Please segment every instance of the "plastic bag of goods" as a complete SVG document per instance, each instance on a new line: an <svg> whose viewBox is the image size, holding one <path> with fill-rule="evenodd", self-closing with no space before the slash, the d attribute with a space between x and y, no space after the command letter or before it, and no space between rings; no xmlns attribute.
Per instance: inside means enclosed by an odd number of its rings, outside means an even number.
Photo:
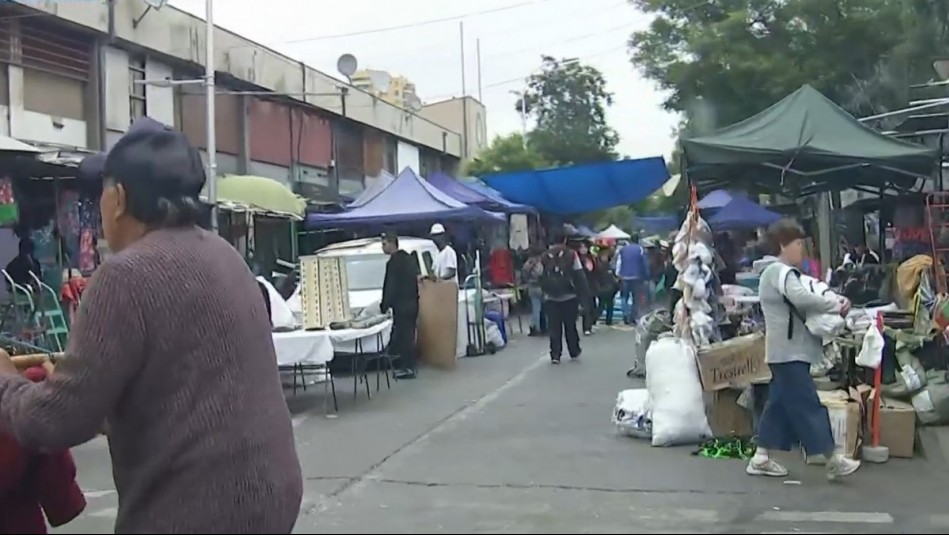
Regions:
<svg viewBox="0 0 949 535"><path fill-rule="evenodd" d="M651 344L662 334L672 331L671 315L668 310L659 309L645 315L638 321L634 334L634 362L632 367L627 373L627 377L644 377L646 373L645 356Z"/></svg>
<svg viewBox="0 0 949 535"><path fill-rule="evenodd" d="M647 377L646 382L652 413L652 446L670 446L688 444L698 444L712 436L706 415L701 384L693 350L683 340L670 336L663 336L651 345L646 356Z"/></svg>
<svg viewBox="0 0 949 535"><path fill-rule="evenodd" d="M619 434L639 438L650 439L652 434L652 424L649 406L649 397L647 389L630 389L619 392L612 416L612 422Z"/></svg>

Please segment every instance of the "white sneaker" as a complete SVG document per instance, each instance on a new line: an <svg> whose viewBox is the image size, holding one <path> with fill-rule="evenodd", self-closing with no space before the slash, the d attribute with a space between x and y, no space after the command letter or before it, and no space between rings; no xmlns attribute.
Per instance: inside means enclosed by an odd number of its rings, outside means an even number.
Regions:
<svg viewBox="0 0 949 535"><path fill-rule="evenodd" d="M840 455L835 455L832 459L828 461L826 466L827 470L827 476L829 480L836 480L850 475L857 471L861 465L860 461L847 458Z"/></svg>
<svg viewBox="0 0 949 535"><path fill-rule="evenodd" d="M591 329L583 332L585 336L590 336L592 333Z"/></svg>
<svg viewBox="0 0 949 535"><path fill-rule="evenodd" d="M788 470L771 458L761 459L752 458L749 462L746 468L746 473L750 475L759 476L780 477L784 477L788 475Z"/></svg>

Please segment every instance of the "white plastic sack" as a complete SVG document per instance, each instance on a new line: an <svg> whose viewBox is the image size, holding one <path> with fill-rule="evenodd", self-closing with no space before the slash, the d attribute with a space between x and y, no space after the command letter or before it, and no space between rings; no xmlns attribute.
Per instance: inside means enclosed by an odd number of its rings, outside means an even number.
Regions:
<svg viewBox="0 0 949 535"><path fill-rule="evenodd" d="M884 346L885 342L883 336L875 325L870 325L866 331L860 351L855 359L856 365L874 369L881 365Z"/></svg>
<svg viewBox="0 0 949 535"><path fill-rule="evenodd" d="M257 280L263 284L267 290L271 306L271 316L272 326L274 330L291 330L296 328L297 323L293 313L289 305L276 290L271 283L262 277L257 277Z"/></svg>
<svg viewBox="0 0 949 535"><path fill-rule="evenodd" d="M805 325L809 332L815 336L820 337L826 340L842 334L846 329L846 320L838 314L814 314L806 318Z"/></svg>
<svg viewBox="0 0 949 535"><path fill-rule="evenodd" d="M669 446L687 444L697 444L712 436L706 416L702 389L692 349L680 339L670 336L664 336L652 344L647 352L646 359L647 376L646 381L652 412L652 446Z"/></svg>
<svg viewBox="0 0 949 535"><path fill-rule="evenodd" d="M630 389L619 392L612 416L612 423L620 434L633 437L649 439L652 435L652 423L649 406L649 397L647 389Z"/></svg>
<svg viewBox="0 0 949 535"><path fill-rule="evenodd" d="M838 314L814 314L805 318L805 326L811 334L819 338L828 339L843 333L847 326L846 320ZM802 285L807 291L834 301L840 299L825 282L804 274L799 274L799 279ZM783 295L787 278L795 270L785 265L779 275L778 285L780 291Z"/></svg>
<svg viewBox="0 0 949 535"><path fill-rule="evenodd" d="M491 321L485 321L485 341L494 344L496 348L500 349L505 346L505 342L498 325Z"/></svg>
<svg viewBox="0 0 949 535"><path fill-rule="evenodd" d="M713 260L713 255L711 249L703 243L699 242L697 243L692 243L689 248L689 260L698 260L705 266L711 265Z"/></svg>

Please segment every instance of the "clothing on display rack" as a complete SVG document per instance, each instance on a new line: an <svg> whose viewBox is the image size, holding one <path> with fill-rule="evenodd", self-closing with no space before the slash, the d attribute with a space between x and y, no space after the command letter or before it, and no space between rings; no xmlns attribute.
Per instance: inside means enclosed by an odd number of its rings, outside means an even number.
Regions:
<svg viewBox="0 0 949 535"><path fill-rule="evenodd" d="M510 249L515 251L520 250L527 250L529 247L529 225L527 216L524 214L514 214L510 216L510 234L509 243Z"/></svg>
<svg viewBox="0 0 949 535"><path fill-rule="evenodd" d="M8 225L16 223L19 215L18 208L13 189L13 185L10 178L4 177L0 179L0 225Z"/></svg>
<svg viewBox="0 0 949 535"><path fill-rule="evenodd" d="M80 197L78 192L69 190L60 191L57 218L59 231L62 241L63 249L69 269L78 267L78 260L80 248L80 233L81 229L80 216Z"/></svg>

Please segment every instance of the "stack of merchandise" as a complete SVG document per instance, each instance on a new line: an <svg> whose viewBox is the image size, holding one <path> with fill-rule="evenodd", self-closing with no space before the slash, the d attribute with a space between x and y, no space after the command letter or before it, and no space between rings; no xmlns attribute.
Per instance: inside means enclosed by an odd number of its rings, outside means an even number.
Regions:
<svg viewBox="0 0 949 535"><path fill-rule="evenodd" d="M706 222L700 216L697 208L694 204L676 237L673 249L673 263L679 273L675 286L683 293L673 312L673 319L676 335L693 343L695 347L704 347L717 340L719 336L715 317L720 315L716 309L719 305L717 294L720 290L715 262L716 258L712 245L712 233Z"/></svg>

